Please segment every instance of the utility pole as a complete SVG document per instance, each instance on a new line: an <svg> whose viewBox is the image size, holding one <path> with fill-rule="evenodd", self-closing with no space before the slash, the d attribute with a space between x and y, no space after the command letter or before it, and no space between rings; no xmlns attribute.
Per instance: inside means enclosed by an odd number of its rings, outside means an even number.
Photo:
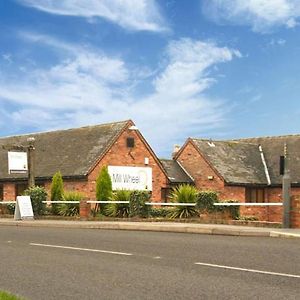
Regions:
<svg viewBox="0 0 300 300"><path fill-rule="evenodd" d="M283 220L282 224L283 228L290 228L290 197L291 181L289 165L289 158L288 151L286 143L285 142L284 149L284 172L282 184L283 207Z"/></svg>
<svg viewBox="0 0 300 300"><path fill-rule="evenodd" d="M34 154L35 146L34 148L35 137L29 137L27 140L29 144L27 147L27 151L28 167L28 187L31 188L35 186L35 177Z"/></svg>

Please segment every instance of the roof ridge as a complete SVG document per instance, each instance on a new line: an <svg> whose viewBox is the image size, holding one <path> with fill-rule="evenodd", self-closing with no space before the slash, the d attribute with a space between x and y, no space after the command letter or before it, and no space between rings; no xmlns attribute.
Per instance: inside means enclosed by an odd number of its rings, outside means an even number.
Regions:
<svg viewBox="0 0 300 300"><path fill-rule="evenodd" d="M288 134L284 135L280 135L268 136L262 136L254 137L240 138L235 140L244 140L255 139L259 139L263 138L264 139L269 138L267 139L272 138L279 138L294 137L300 137L300 134Z"/></svg>
<svg viewBox="0 0 300 300"><path fill-rule="evenodd" d="M0 140L8 138L19 137L24 137L28 136L35 135L47 134L57 132L63 132L75 130L84 129L94 127L109 126L107 125L119 124L124 123L125 124L132 120L129 119L128 120L113 122L104 123L102 124L86 125L78 127L68 128L64 129L60 129L44 131L27 133L14 135L5 136L1 136L0 139Z"/></svg>
<svg viewBox="0 0 300 300"><path fill-rule="evenodd" d="M258 144L244 141L240 140L223 140L209 139L193 138L191 138L192 140L208 142L216 142L229 143L244 144L253 145L257 145L258 147Z"/></svg>

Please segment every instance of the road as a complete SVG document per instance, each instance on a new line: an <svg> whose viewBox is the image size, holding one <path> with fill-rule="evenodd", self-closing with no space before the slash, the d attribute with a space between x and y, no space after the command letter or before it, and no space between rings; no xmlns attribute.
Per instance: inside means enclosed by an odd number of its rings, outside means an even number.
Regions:
<svg viewBox="0 0 300 300"><path fill-rule="evenodd" d="M1 258L0 277L0 288L20 295L29 299L45 300L50 299L300 299L300 239L293 239L215 236L207 235L106 230L10 227L2 226L0 230L0 254Z"/></svg>

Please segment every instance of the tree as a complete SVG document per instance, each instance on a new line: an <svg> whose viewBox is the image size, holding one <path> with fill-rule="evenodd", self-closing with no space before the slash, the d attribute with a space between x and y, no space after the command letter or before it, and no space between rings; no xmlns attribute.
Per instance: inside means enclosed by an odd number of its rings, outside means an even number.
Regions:
<svg viewBox="0 0 300 300"><path fill-rule="evenodd" d="M107 201L111 198L112 194L112 183L108 170L107 166L103 166L96 181L96 197L97 201ZM101 211L103 212L106 210L104 209L105 205L103 203L101 206ZM96 212L98 209L98 205L96 205Z"/></svg>
<svg viewBox="0 0 300 300"><path fill-rule="evenodd" d="M60 171L59 171L55 173L52 179L51 190L51 201L62 201L64 192L63 189L63 182L62 175ZM53 214L58 214L58 205L54 203L53 205L52 203L52 207L51 209Z"/></svg>

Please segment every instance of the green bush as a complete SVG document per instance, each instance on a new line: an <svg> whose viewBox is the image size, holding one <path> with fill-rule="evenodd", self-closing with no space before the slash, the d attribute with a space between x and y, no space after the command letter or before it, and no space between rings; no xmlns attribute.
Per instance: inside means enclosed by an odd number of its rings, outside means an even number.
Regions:
<svg viewBox="0 0 300 300"><path fill-rule="evenodd" d="M198 195L198 191L194 186L186 184L182 184L172 190L171 195L171 201L177 203L196 203ZM197 215L198 213L194 206L187 206L181 205L183 206L179 206L175 207L169 211L168 216L169 217L173 219L174 218L188 218Z"/></svg>
<svg viewBox="0 0 300 300"><path fill-rule="evenodd" d="M149 216L155 218L160 218L160 217L162 218L167 217L170 211L170 209L168 208L152 208L150 209L149 210Z"/></svg>
<svg viewBox="0 0 300 300"><path fill-rule="evenodd" d="M62 175L60 171L59 171L55 173L52 179L51 190L51 197L50 195L51 201L62 201L64 193L63 186L63 182ZM58 204L54 203L52 204L51 205L51 210L52 214L57 215L58 213Z"/></svg>
<svg viewBox="0 0 300 300"><path fill-rule="evenodd" d="M97 201L108 201L112 196L112 183L108 170L107 166L103 166L96 181L96 197ZM106 214L105 213L106 209L105 208L106 204L100 204L101 212L102 213ZM99 205L96 205L95 210L97 213Z"/></svg>
<svg viewBox="0 0 300 300"><path fill-rule="evenodd" d="M80 204L78 203L61 203L63 204L59 204L57 208L58 210L58 214L64 216L78 216L79 214L79 210ZM85 197L81 193L73 191L66 191L63 196L63 201L79 201L79 202Z"/></svg>
<svg viewBox="0 0 300 300"><path fill-rule="evenodd" d="M218 206L214 206L214 203L218 203L219 201L217 192L209 190L205 191L200 191L198 195L196 207L201 213L206 212L210 213L218 211L220 211L220 209Z"/></svg>
<svg viewBox="0 0 300 300"><path fill-rule="evenodd" d="M129 202L130 217L143 217L143 218L148 216L149 208L145 203L150 201L150 193L146 191L132 191L130 195L130 204Z"/></svg>
<svg viewBox="0 0 300 300"><path fill-rule="evenodd" d="M30 196L32 204L34 215L44 215L46 211L46 204L42 202L47 200L47 193L44 187L34 186L24 191L24 195Z"/></svg>
<svg viewBox="0 0 300 300"><path fill-rule="evenodd" d="M112 217L125 217L125 218L129 217L129 204L123 203L111 203L106 206L105 211L105 215ZM130 201L131 191L125 190L118 190L113 193L113 194L111 198L112 201Z"/></svg>
<svg viewBox="0 0 300 300"><path fill-rule="evenodd" d="M230 215L233 220L236 220L240 218L240 206L223 206L223 209L229 211ZM232 200L227 200L223 202L227 203L238 203L238 201Z"/></svg>
<svg viewBox="0 0 300 300"><path fill-rule="evenodd" d="M7 204L6 207L6 211L7 209L8 214L13 215L15 211L15 204Z"/></svg>
<svg viewBox="0 0 300 300"><path fill-rule="evenodd" d="M20 297L4 291L0 291L0 300L21 300L24 298L20 298Z"/></svg>

